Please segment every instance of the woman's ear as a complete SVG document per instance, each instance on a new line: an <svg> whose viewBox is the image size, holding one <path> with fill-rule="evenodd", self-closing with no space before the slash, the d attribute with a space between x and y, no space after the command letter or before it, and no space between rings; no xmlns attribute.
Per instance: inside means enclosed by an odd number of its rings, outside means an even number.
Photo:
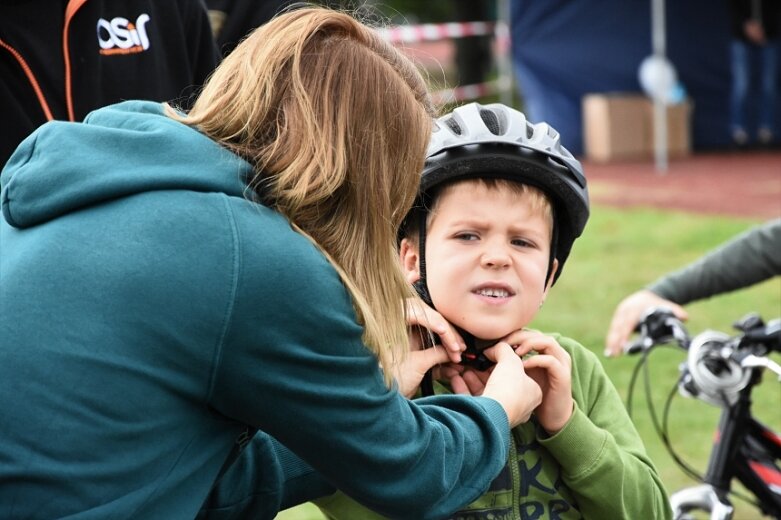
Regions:
<svg viewBox="0 0 781 520"><path fill-rule="evenodd" d="M399 252L401 266L407 280L411 284L412 284L420 279L419 262L419 257L417 247L413 242L406 238L401 241Z"/></svg>

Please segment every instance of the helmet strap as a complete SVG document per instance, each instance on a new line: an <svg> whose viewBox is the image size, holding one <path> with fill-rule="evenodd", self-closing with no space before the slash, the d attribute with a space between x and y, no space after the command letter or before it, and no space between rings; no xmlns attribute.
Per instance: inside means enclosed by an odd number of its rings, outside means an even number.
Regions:
<svg viewBox="0 0 781 520"><path fill-rule="evenodd" d="M420 279L413 285L421 298L425 303L433 308L433 304L429 293L426 281L426 258L425 254L426 246L427 224L427 211L421 208L418 212L418 258Z"/></svg>
<svg viewBox="0 0 781 520"><path fill-rule="evenodd" d="M430 307L434 308L426 282L426 265L425 254L427 227L426 229L427 214L425 210L417 211L419 236L418 237L418 257L420 278L413 284L413 286L420 298ZM431 368L424 375L420 385L422 396L428 396L434 395L433 380L433 373ZM432 337L432 341L425 341L424 348L430 348L434 346L433 341L433 336L428 336L424 335L423 338Z"/></svg>
<svg viewBox="0 0 781 520"><path fill-rule="evenodd" d="M552 228L552 235L550 248L549 263L547 272L545 280L546 287L553 273L553 265L557 255L558 233L558 226L556 225L555 214L554 212L554 222Z"/></svg>
<svg viewBox="0 0 781 520"><path fill-rule="evenodd" d="M428 289L426 279L426 267L425 254L427 227L426 228L427 215L426 211L419 211L419 235L418 239L419 247L418 257L420 278L413 285L420 298L433 309L435 308ZM453 325L464 341L466 348L462 355L462 364L469 365L482 371L487 369L494 364L485 357L477 347L475 337L471 334L457 326ZM432 370L427 370L421 382L421 392L423 396L434 395ZM427 336L432 339L426 342L425 348L432 348L437 338L433 336Z"/></svg>

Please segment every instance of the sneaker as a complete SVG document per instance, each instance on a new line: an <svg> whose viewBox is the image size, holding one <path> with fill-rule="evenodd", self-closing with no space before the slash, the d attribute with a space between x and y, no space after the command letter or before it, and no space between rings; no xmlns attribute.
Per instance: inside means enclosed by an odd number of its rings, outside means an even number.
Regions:
<svg viewBox="0 0 781 520"><path fill-rule="evenodd" d="M773 132L767 127L759 128L758 135L758 141L763 145L768 145L772 143L774 138Z"/></svg>
<svg viewBox="0 0 781 520"><path fill-rule="evenodd" d="M748 135L746 131L741 128L738 128L732 131L732 140L733 144L739 147L743 147L747 145L748 141Z"/></svg>

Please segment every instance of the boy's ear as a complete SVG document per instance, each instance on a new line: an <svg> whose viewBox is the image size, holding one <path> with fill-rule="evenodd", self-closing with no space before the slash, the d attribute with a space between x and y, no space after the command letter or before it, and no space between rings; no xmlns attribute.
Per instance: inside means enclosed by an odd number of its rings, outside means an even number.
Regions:
<svg viewBox="0 0 781 520"><path fill-rule="evenodd" d="M559 264L557 259L554 259L552 264L550 276L546 284L545 290L542 297L546 297L548 292L552 286L555 278L556 272L557 274Z"/></svg>
<svg viewBox="0 0 781 520"><path fill-rule="evenodd" d="M400 245L399 253L401 266L407 280L411 285L420 279L419 262L419 258L417 246L408 239L403 239Z"/></svg>

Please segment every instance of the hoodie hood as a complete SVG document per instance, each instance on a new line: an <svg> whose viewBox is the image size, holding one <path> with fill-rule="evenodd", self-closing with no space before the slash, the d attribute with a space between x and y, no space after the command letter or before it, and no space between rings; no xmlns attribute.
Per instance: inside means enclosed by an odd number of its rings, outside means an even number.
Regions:
<svg viewBox="0 0 781 520"><path fill-rule="evenodd" d="M0 175L0 204L3 216L10 225L19 228L31 227L81 209L115 199L155 190L187 190L203 192L220 192L243 198L251 165L196 130L173 120L165 115L162 104L144 101L128 101L94 111L81 123L54 121L44 124L19 145Z"/></svg>

